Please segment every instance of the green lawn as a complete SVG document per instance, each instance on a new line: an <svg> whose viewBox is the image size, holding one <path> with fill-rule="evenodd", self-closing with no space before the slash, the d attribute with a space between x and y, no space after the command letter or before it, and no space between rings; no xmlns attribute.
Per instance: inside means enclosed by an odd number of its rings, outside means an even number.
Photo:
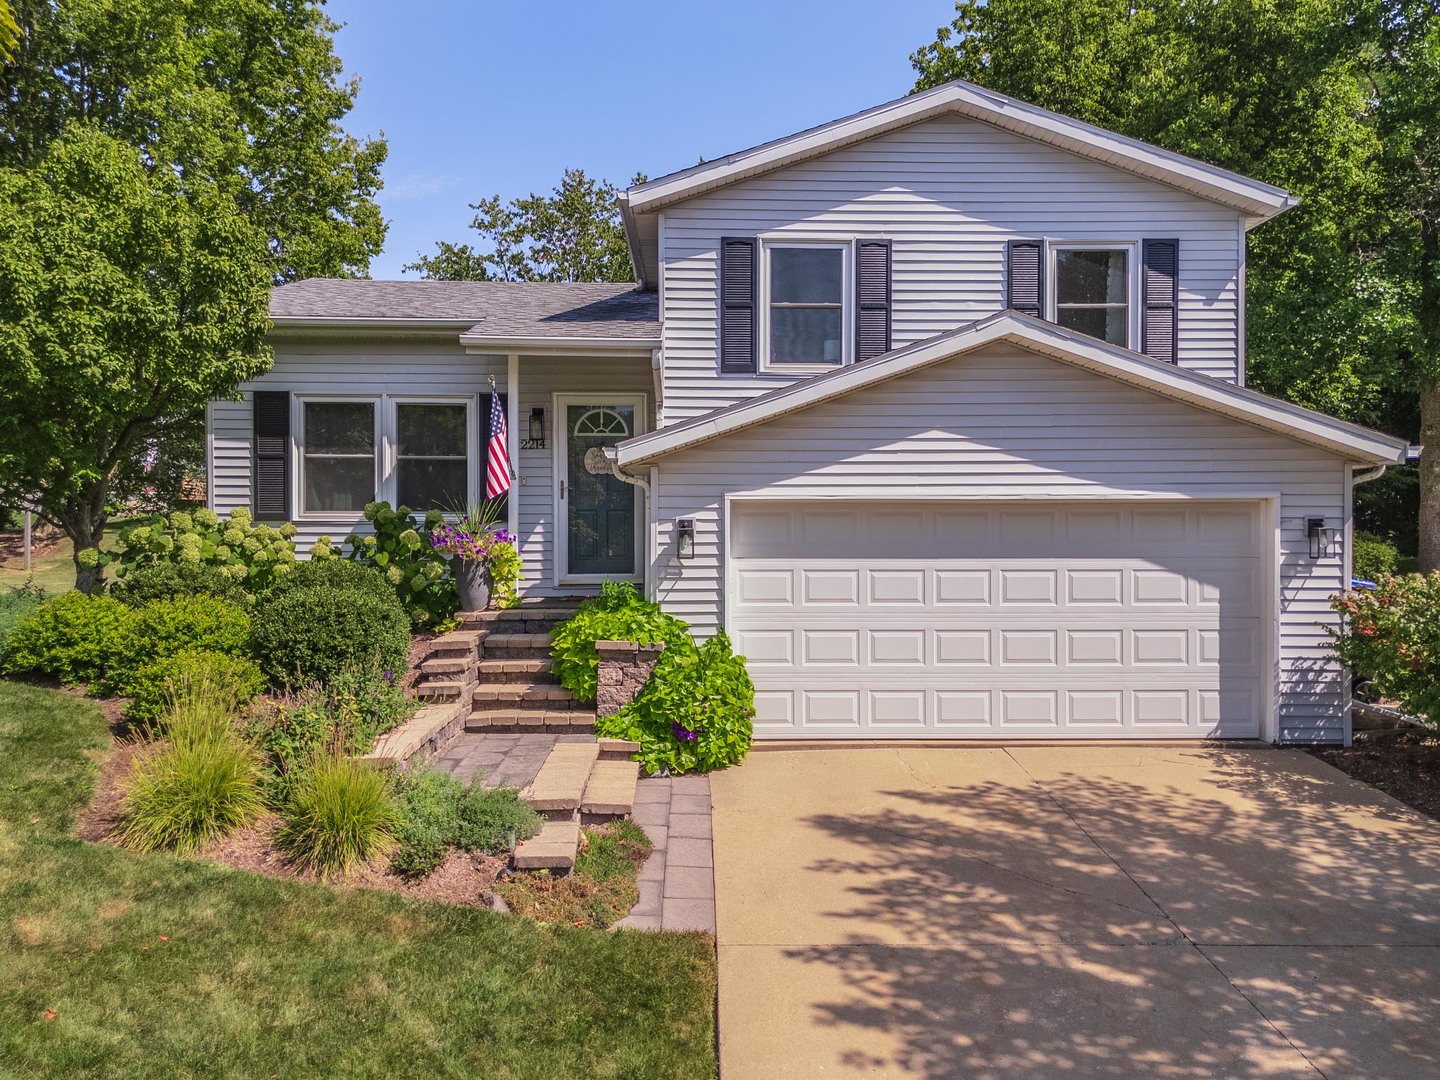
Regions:
<svg viewBox="0 0 1440 1080"><path fill-rule="evenodd" d="M141 856L71 838L73 814L91 792L95 756L110 741L101 714L92 704L51 691L0 681L0 1075L49 1077L376 1076L523 1078L714 1077L714 959L710 941L702 936L551 928L491 912L277 880L167 856Z"/></svg>
<svg viewBox="0 0 1440 1080"><path fill-rule="evenodd" d="M27 573L23 568L22 560L18 558L0 565L0 590L32 581L51 595L72 590L75 585L75 573L72 555L72 544L67 540L62 540L54 551L41 558L32 559L31 570Z"/></svg>

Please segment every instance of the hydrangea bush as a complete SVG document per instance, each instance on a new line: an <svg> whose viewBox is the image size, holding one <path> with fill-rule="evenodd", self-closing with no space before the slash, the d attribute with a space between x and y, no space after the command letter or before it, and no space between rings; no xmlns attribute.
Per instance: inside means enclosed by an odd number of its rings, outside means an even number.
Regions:
<svg viewBox="0 0 1440 1080"><path fill-rule="evenodd" d="M413 625L419 627L434 626L450 618L458 608L458 595L454 581L448 574L448 562L444 553L435 550L430 540L431 531L445 520L439 510L431 510L421 523L405 505L393 509L387 501L368 503L363 514L375 530L365 535L352 533L342 541L349 549L345 557L354 562L379 570L402 603ZM341 557L329 536L321 536L311 549L312 560Z"/></svg>
<svg viewBox="0 0 1440 1080"><path fill-rule="evenodd" d="M283 574L295 561L295 525L253 525L249 510L237 507L223 520L213 510L175 511L167 516L159 515L123 527L118 535L119 553L102 558L119 562L117 576L122 579L135 569L165 563L217 567L252 594L263 592L278 574Z"/></svg>

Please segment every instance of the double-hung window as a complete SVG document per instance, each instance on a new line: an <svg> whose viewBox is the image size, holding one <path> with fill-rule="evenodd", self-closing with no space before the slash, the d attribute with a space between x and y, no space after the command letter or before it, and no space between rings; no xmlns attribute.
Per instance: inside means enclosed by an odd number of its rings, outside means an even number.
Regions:
<svg viewBox="0 0 1440 1080"><path fill-rule="evenodd" d="M838 366L848 361L849 245L806 243L764 243L765 365L773 369L822 368Z"/></svg>
<svg viewBox="0 0 1440 1080"><path fill-rule="evenodd" d="M1060 325L1122 347L1129 347L1133 339L1135 251L1129 246L1079 245L1052 245L1053 320Z"/></svg>
<svg viewBox="0 0 1440 1080"><path fill-rule="evenodd" d="M299 515L314 518L351 518L361 513L367 503L382 498L422 514L430 509L455 510L477 497L474 428L476 413L473 397L414 397L383 395L364 398L317 397L297 396L293 418L299 467L296 479Z"/></svg>

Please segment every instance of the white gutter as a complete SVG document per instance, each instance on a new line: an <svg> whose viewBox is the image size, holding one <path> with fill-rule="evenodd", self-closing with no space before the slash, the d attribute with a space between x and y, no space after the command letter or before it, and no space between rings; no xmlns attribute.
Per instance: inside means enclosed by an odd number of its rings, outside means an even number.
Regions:
<svg viewBox="0 0 1440 1080"><path fill-rule="evenodd" d="M596 356L601 355L647 357L661 344L660 338L539 337L491 336L466 333L460 335L459 342L469 353L492 354L508 354ZM473 322L466 327L473 327Z"/></svg>
<svg viewBox="0 0 1440 1080"><path fill-rule="evenodd" d="M651 355L652 375L655 394L655 425L657 429L663 426L664 386L664 359L663 348L654 348Z"/></svg>

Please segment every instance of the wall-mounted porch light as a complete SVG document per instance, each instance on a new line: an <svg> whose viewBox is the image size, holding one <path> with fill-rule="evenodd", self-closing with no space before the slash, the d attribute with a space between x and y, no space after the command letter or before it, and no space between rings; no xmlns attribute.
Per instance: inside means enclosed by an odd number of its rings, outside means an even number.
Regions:
<svg viewBox="0 0 1440 1080"><path fill-rule="evenodd" d="M530 415L528 425L528 436L531 441L538 443L544 441L544 427L545 411L543 407L533 407Z"/></svg>
<svg viewBox="0 0 1440 1080"><path fill-rule="evenodd" d="M1324 518L1307 518L1307 533L1309 540L1309 549L1310 558L1315 560L1331 557L1334 553L1335 530L1326 526Z"/></svg>
<svg viewBox="0 0 1440 1080"><path fill-rule="evenodd" d="M694 519L676 519L677 554L679 558L687 560L693 558L695 550L695 526Z"/></svg>

